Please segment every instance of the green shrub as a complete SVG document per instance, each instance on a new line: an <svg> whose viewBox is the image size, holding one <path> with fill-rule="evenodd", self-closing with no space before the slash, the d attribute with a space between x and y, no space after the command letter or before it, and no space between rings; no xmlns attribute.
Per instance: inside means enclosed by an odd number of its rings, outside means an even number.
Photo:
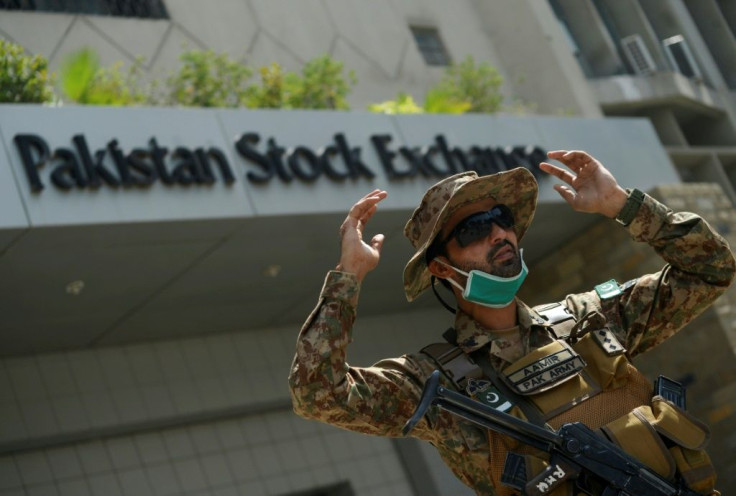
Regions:
<svg viewBox="0 0 736 496"><path fill-rule="evenodd" d="M396 100L384 102L369 106L369 110L376 112L389 113L439 113L460 114L468 112L483 113L494 113L502 109L503 97L500 91L503 80L496 68L486 63L476 64L472 57L468 56L463 62L447 67L441 80L427 91L423 108L416 105L410 95L399 93Z"/></svg>
<svg viewBox="0 0 736 496"><path fill-rule="evenodd" d="M293 108L308 109L348 109L347 96L355 82L353 71L344 74L343 64L326 55L310 60L303 68L301 74L284 72L278 63L259 68L260 83L248 83L253 71L248 66L233 60L225 53L193 50L184 52L180 55L181 66L163 81L155 81L144 85L141 81L141 59L124 72L122 61L108 67L101 67L95 50L86 48L66 56L61 67L61 88L67 99L80 104L103 105L134 105L138 104L207 107ZM33 59L35 64L45 72L46 61ZM19 71L4 70L1 77L8 78Z"/></svg>
<svg viewBox="0 0 736 496"><path fill-rule="evenodd" d="M54 101L54 94L53 90L54 78L48 71L48 62L46 58L40 55L31 56L25 54L24 48L19 45L0 39L0 103L48 103Z"/></svg>
<svg viewBox="0 0 736 496"><path fill-rule="evenodd" d="M412 96L401 91L397 96L395 100L390 100L368 106L368 110L372 112L394 115L395 114L420 114L425 112L424 108L418 105L414 100Z"/></svg>
<svg viewBox="0 0 736 496"><path fill-rule="evenodd" d="M419 106L410 94L399 92L395 100L390 100L368 106L368 110L372 112L388 114L408 114L431 113L460 114L467 112L470 107L470 103L465 101L457 101L455 95L449 95L444 92L435 89L429 91L426 96L424 106Z"/></svg>
<svg viewBox="0 0 736 496"><path fill-rule="evenodd" d="M283 108L285 104L284 100L285 88L284 74L281 67L278 63L273 63L268 66L262 66L259 70L261 80L259 84L254 82L248 89L247 106L251 108Z"/></svg>
<svg viewBox="0 0 736 496"><path fill-rule="evenodd" d="M122 62L117 62L108 68L100 67L99 59L95 51L89 48L84 48L67 56L62 63L60 70L62 91L70 100L80 104L98 105L126 106L149 103L150 91L144 88L140 81L140 60L136 61L128 70L124 71Z"/></svg>
<svg viewBox="0 0 736 496"><path fill-rule="evenodd" d="M496 68L486 63L476 64L471 55L464 60L447 68L441 81L428 92L428 99L433 99L460 102L466 102L470 105L466 111L476 113L493 113L500 110L503 100L500 90L503 80Z"/></svg>
<svg viewBox="0 0 736 496"><path fill-rule="evenodd" d="M311 60L304 65L301 76L293 73L286 74L284 81L286 90L285 99L285 108L314 109L333 109L348 110L347 96L357 81L353 71L348 71L347 76L343 75L343 63L332 59L328 54Z"/></svg>
<svg viewBox="0 0 736 496"><path fill-rule="evenodd" d="M328 54L311 60L305 64L301 74L291 72L285 73L279 64L273 63L268 66L264 66L259 69L260 83L253 83L248 90L247 105L252 108L320 109L348 109L347 96L355 82L355 75L350 71L346 77L343 73L343 64L330 58Z"/></svg>
<svg viewBox="0 0 736 496"><path fill-rule="evenodd" d="M166 94L163 103L176 105L206 107L238 107L245 106L251 93L247 82L252 74L252 70L242 63L232 60L226 53L218 54L212 51L201 51L194 50L183 52L179 58L182 64L178 71L169 76L166 82Z"/></svg>

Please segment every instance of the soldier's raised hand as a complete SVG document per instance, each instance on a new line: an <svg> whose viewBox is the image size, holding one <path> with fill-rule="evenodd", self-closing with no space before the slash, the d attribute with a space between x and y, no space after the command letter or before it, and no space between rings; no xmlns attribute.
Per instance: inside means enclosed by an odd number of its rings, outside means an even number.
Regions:
<svg viewBox="0 0 736 496"><path fill-rule="evenodd" d="M375 234L367 244L363 239L363 234L366 225L377 209L377 204L387 197L387 191L376 189L362 198L352 206L345 220L340 227L341 245L341 256L337 269L355 274L361 282L365 275L376 267L379 261L380 253L384 239L384 234Z"/></svg>
<svg viewBox="0 0 736 496"><path fill-rule="evenodd" d="M569 171L545 162L540 163L540 169L562 180L565 184L554 185L555 190L577 211L589 213L599 213L614 219L623 207L627 199L627 193L618 183L612 174L596 159L584 151L575 151L560 150L547 152L548 157L559 161L568 167Z"/></svg>

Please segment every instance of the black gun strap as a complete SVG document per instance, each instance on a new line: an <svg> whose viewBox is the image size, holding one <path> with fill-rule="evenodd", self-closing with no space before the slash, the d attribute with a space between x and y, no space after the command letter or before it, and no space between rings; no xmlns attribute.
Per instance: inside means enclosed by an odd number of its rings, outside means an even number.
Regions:
<svg viewBox="0 0 736 496"><path fill-rule="evenodd" d="M488 349L485 347L475 351L471 355L472 359L480 366L484 374L502 394L513 401L522 411L530 423L553 430L546 422L542 413L530 399L515 392L500 378L497 372L492 365L487 355Z"/></svg>

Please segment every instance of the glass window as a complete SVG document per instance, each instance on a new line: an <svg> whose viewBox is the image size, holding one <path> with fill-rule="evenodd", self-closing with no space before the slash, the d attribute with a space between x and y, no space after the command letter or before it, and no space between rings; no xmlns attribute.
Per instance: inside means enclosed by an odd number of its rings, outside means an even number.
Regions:
<svg viewBox="0 0 736 496"><path fill-rule="evenodd" d="M0 9L46 12L54 12L76 14L86 14L159 19L168 18L168 14L162 0L0 0Z"/></svg>
<svg viewBox="0 0 736 496"><path fill-rule="evenodd" d="M436 28L428 27L409 26L419 49L422 54L425 61L428 65L441 66L446 66L450 65L450 58L447 52Z"/></svg>

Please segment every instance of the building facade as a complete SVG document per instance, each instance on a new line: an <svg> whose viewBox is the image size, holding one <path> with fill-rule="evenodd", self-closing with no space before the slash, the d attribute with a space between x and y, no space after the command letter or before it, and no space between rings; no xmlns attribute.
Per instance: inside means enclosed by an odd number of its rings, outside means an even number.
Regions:
<svg viewBox="0 0 736 496"><path fill-rule="evenodd" d="M275 495L470 494L444 467L430 447L412 441L368 437L300 419L292 414L286 381L298 329L315 303L324 274L337 263L336 232L350 204L374 187L386 188L390 195L369 229L388 236L380 266L365 282L349 363L362 366L436 342L453 318L429 295L407 305L401 287L401 271L411 251L401 229L427 186L471 161L488 172L519 164L533 169L547 149L586 149L598 156L625 186L639 187L676 209L699 212L733 244L736 231L736 101L736 6L725 0L385 0L369 2L337 0L103 1L0 1L0 37L47 57L55 70L67 54L86 46L94 47L104 65L142 58L145 75L156 79L177 67L179 52L192 48L226 53L255 67L275 62L295 72L309 59L327 53L357 74L349 112L1 105L0 113L0 302L0 494L6 495ZM521 297L532 305L555 300L613 278L623 281L660 266L650 249L633 244L613 222L573 213L540 176L540 209L524 244L530 273ZM641 358L639 365L651 379L662 373L689 384L690 409L712 427L711 450L723 493L736 488L736 477L728 469L736 464L736 365L736 296L732 291L673 339ZM448 64L469 56L494 65L504 78L505 111L498 115L390 116L366 113L365 106L408 92L420 101ZM517 101L534 113L513 114Z"/></svg>

